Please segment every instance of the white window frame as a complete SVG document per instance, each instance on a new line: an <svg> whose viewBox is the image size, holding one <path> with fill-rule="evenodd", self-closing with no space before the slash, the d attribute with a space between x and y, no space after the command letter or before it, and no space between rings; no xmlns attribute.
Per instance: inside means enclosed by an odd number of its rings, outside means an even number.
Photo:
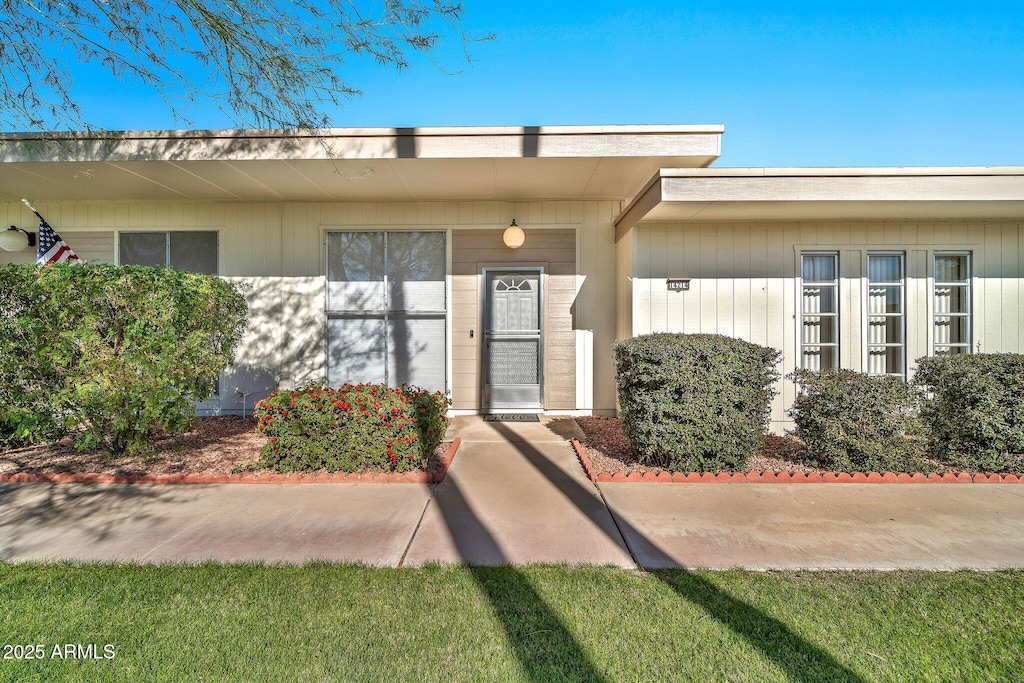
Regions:
<svg viewBox="0 0 1024 683"><path fill-rule="evenodd" d="M442 318L445 326L444 335L445 352L444 391L451 392L451 297L450 284L451 262L451 230L436 226L399 227L395 226L376 227L321 227L322 262L324 277L324 297L325 315L326 319L351 318L379 318L384 322L385 332L392 317L419 318ZM445 268L444 311L427 311L391 310L387 251L389 233L426 232L439 233L445 235ZM330 252L328 246L329 235L342 233L379 233L383 235L384 249L383 300L382 308L366 309L336 308L331 306L329 264ZM388 360L388 334L384 335L384 384L390 386ZM325 331L324 346L326 375L330 378L329 332Z"/></svg>
<svg viewBox="0 0 1024 683"><path fill-rule="evenodd" d="M841 334L840 330L841 316L839 290L839 253L835 250L800 250L798 265L799 269L798 316L799 363L801 368L805 368L806 349L827 347L834 349L833 364L830 368L819 367L819 369L840 368L840 348ZM807 286L824 287L830 287L834 290L835 312L825 313L805 313L804 308L804 291ZM828 256L833 258L833 264L834 280L830 282L814 282L809 285L803 278L803 265L805 256ZM830 317L835 319L834 332L834 341L830 343L807 343L805 339L805 320L806 316L821 318Z"/></svg>
<svg viewBox="0 0 1024 683"><path fill-rule="evenodd" d="M939 349L964 348L968 354L973 352L974 329L973 282L973 253L968 250L934 250L931 254L930 264L932 273L930 294L931 298L930 332L931 342L930 355L939 355ZM939 318L965 318L967 322L967 343L939 343L935 341L935 327ZM942 282L937 279L935 265L936 259L941 256L964 256L966 264L966 278L959 282ZM967 311L960 313L940 313L936 312L937 292L940 287L956 287L964 289Z"/></svg>
<svg viewBox="0 0 1024 683"><path fill-rule="evenodd" d="M867 374L874 376L894 376L906 380L908 360L907 320L908 316L907 303L907 254L905 250L869 250L865 252L863 312L864 346L863 366ZM871 313L870 308L870 290L873 285L887 287L899 286L900 313ZM900 256L900 281L886 282L870 282L870 261L873 256ZM871 351L875 348L902 348L901 367L899 373L870 373L870 363ZM875 343L870 341L870 320L877 317L897 318L901 320L900 343Z"/></svg>

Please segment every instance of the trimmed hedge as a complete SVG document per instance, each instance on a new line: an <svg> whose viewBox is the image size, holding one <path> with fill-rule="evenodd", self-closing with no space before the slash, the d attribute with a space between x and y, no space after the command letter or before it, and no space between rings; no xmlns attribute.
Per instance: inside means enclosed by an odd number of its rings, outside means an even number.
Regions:
<svg viewBox="0 0 1024 683"><path fill-rule="evenodd" d="M214 388L214 379L233 362L233 354L245 326L246 304L236 286L214 276L140 266L80 265L60 264L39 268L33 265L0 265L0 436L8 441L39 442L74 432L77 448L104 448L113 453L148 450L150 440L157 432L180 433L191 426L197 401L208 399Z"/></svg>
<svg viewBox="0 0 1024 683"><path fill-rule="evenodd" d="M918 358L914 382L928 390L932 397L924 406L922 416L930 431L930 448L935 456L958 467L993 472L1024 472L1024 355L1001 353L997 354L971 354Z"/></svg>
<svg viewBox="0 0 1024 683"><path fill-rule="evenodd" d="M636 337L619 342L615 347L618 393L623 428L642 462L675 471L708 471L741 469L749 457L757 453L764 440L775 383L779 377L776 367L782 352L723 335L660 333Z"/></svg>
<svg viewBox="0 0 1024 683"><path fill-rule="evenodd" d="M789 413L796 424L796 435L806 444L808 464L836 471L917 471L922 468L926 447L924 426L919 417L921 393L900 379L893 377L870 377L866 374L844 369L831 369L822 371L800 370L786 376L799 384L801 389Z"/></svg>
<svg viewBox="0 0 1024 683"><path fill-rule="evenodd" d="M449 422L447 415L450 401L446 394L405 386L393 388L377 384L343 385L337 389L317 384L310 384L293 391L278 391L256 404L257 429L269 439L261 451L262 463L281 472L320 470L354 472L374 468L397 472L409 471L423 466L426 459L442 441Z"/></svg>

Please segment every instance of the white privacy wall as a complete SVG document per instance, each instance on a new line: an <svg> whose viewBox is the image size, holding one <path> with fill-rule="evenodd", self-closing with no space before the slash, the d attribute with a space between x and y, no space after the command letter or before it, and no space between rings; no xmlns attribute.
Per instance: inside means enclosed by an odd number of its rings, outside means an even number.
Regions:
<svg viewBox="0 0 1024 683"><path fill-rule="evenodd" d="M248 375L238 376L238 383L250 382L256 390L275 380L287 385L325 376L323 230L370 227L429 227L457 229L461 226L504 228L514 216L520 225L563 226L580 229L578 292L573 310L576 335L576 410L609 413L615 410L615 392L611 349L615 335L615 250L612 222L622 208L619 201L427 202L226 202L222 203L76 202L35 202L48 221L83 258L103 262L115 261L116 231L204 229L219 231L220 274L249 282L250 324L236 359ZM0 221L34 231L38 221L20 202L0 203ZM0 251L0 263L32 262L35 256L28 251L15 254ZM233 392L235 378L227 378L224 387ZM224 407L235 411L241 407L241 399Z"/></svg>
<svg viewBox="0 0 1024 683"><path fill-rule="evenodd" d="M864 371L866 359L865 339L866 255L869 250L906 251L908 372L913 373L913 360L930 353L934 342L931 255L936 250L965 250L973 252L974 348L986 352L1024 352L1024 299L1022 289L1021 221L980 221L874 222L650 223L638 225L619 241L619 293L632 291L628 328L634 336L652 332L718 333L783 350L782 374L789 373L799 365L799 254L803 249L839 252L840 367ZM791 424L785 414L795 398L795 385L783 379L771 414L776 430ZM665 278L691 277L690 291L667 292Z"/></svg>

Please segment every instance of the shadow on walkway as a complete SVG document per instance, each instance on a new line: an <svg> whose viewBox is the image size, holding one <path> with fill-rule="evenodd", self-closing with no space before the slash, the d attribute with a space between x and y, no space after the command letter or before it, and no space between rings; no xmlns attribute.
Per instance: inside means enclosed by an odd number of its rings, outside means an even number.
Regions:
<svg viewBox="0 0 1024 683"><path fill-rule="evenodd" d="M101 543L112 538L123 524L147 520L155 525L163 519L150 511L152 502L174 502L184 504L190 499L184 487L129 485L33 483L0 484L0 561L32 554L33 550L48 543L45 532L51 523L59 522L62 527L70 527L76 536L89 543Z"/></svg>
<svg viewBox="0 0 1024 683"><path fill-rule="evenodd" d="M496 617L500 621L519 662L528 678L534 681L604 681L602 677L574 637L537 592L523 573L515 567L506 564L498 567L467 566L474 580L486 596ZM446 503L440 504L435 497L431 502L437 504L447 526L453 531L458 525L460 533L451 533L461 557L484 556L500 563L508 561L494 538L475 515L455 481L449 478L446 483Z"/></svg>
<svg viewBox="0 0 1024 683"><path fill-rule="evenodd" d="M501 622L523 668L532 681L576 680L599 681L604 680L580 645L521 572L512 567L489 569L469 566L474 578L489 600L496 616ZM741 637L776 665L792 681L841 681L857 683L864 680L824 650L805 639L781 621L730 595L700 576L685 569L651 572L654 576L681 598L699 606L711 617ZM473 534L452 534L462 556L470 557L470 544L487 544L489 555L504 557L495 539L475 516L454 481L450 481L451 500L439 508L449 529L454 530L457 518L462 526L470 518ZM586 500L586 487L560 474L559 468L527 442L517 439L513 431L500 423L493 423L494 428L535 468L570 501ZM626 521L610 510L623 538L644 536ZM652 553L667 565L672 560L648 540Z"/></svg>

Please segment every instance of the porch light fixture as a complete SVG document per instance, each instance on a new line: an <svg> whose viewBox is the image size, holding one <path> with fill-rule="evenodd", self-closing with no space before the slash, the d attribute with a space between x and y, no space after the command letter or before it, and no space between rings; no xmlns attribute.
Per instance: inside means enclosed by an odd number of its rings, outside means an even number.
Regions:
<svg viewBox="0 0 1024 683"><path fill-rule="evenodd" d="M514 217L509 227L505 229L502 240L506 246L512 249L517 249L523 245L525 241L525 233L517 224Z"/></svg>
<svg viewBox="0 0 1024 683"><path fill-rule="evenodd" d="M0 234L0 246L3 250L15 252L25 250L25 249L36 245L36 235L12 225L5 231Z"/></svg>

